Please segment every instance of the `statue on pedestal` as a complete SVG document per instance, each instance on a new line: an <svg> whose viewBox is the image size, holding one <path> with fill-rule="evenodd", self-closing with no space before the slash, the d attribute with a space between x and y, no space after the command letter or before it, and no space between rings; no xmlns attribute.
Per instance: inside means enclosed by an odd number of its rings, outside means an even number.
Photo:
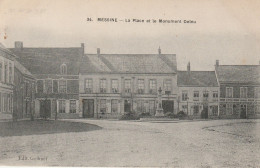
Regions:
<svg viewBox="0 0 260 168"><path fill-rule="evenodd" d="M158 91L158 94L157 107L155 116L164 116L162 105L162 91L161 86Z"/></svg>

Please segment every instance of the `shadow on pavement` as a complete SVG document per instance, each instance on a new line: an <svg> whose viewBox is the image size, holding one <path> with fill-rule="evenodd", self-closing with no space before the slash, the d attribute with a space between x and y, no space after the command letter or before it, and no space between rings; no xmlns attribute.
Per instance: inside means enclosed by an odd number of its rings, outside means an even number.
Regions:
<svg viewBox="0 0 260 168"><path fill-rule="evenodd" d="M24 121L11 122L13 121L5 122L0 122L0 137L13 136L35 135L36 135L60 133L79 132L84 132L103 129L103 128L93 124L75 122L65 121L44 120L37 120L33 121L23 120Z"/></svg>

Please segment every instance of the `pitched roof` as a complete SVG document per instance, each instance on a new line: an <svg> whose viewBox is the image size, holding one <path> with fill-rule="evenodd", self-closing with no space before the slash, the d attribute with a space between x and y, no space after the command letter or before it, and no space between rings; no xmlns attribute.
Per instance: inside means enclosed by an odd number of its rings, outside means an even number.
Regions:
<svg viewBox="0 0 260 168"><path fill-rule="evenodd" d="M16 68L23 74L28 76L33 77L31 73L22 65L16 60L14 60L14 64L15 68Z"/></svg>
<svg viewBox="0 0 260 168"><path fill-rule="evenodd" d="M177 82L178 86L197 87L217 87L218 85L217 79L214 71L189 71L191 72L185 71L178 71L177 80Z"/></svg>
<svg viewBox="0 0 260 168"><path fill-rule="evenodd" d="M219 82L231 82L254 84L260 84L260 65L219 65L216 69L217 74Z"/></svg>
<svg viewBox="0 0 260 168"><path fill-rule="evenodd" d="M81 68L80 72L82 73L86 73L90 72L95 73L99 72L110 73L177 73L176 56L175 54L119 54L99 54L101 55L93 54L86 54L81 63Z"/></svg>
<svg viewBox="0 0 260 168"><path fill-rule="evenodd" d="M10 49L14 54L18 56L18 61L24 66L32 73L35 74L60 74L60 65L64 63L67 65L67 71L68 75L75 75L79 73L79 63L84 51L84 49L80 47L76 47L72 48L24 48L20 49L16 48L12 48Z"/></svg>
<svg viewBox="0 0 260 168"><path fill-rule="evenodd" d="M0 51L1 55L2 55L9 58L10 59L11 58L15 58L16 56L8 49L1 43L0 44Z"/></svg>

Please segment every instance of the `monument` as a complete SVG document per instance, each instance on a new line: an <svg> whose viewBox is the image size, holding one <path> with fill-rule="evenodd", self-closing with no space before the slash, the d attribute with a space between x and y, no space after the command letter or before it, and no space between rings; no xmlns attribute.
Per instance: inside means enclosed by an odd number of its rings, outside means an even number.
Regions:
<svg viewBox="0 0 260 168"><path fill-rule="evenodd" d="M158 117L164 116L162 105L162 91L161 86L158 91L158 94L157 107L155 116Z"/></svg>

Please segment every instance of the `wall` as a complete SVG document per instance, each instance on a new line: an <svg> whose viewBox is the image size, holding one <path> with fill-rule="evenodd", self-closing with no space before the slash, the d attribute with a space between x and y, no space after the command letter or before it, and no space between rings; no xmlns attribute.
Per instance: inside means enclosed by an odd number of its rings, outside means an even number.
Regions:
<svg viewBox="0 0 260 168"><path fill-rule="evenodd" d="M99 111L100 113L100 100L105 98L106 102L106 114L103 114L102 117L107 118L117 118L123 114L124 114L124 101L126 100L133 101L132 106L133 110L137 112L137 101L143 100L146 102L152 100L156 103L157 97L157 93L153 94L149 94L149 79L157 79L156 88L157 92L161 86L164 94L164 91L163 84L165 79L172 79L171 95L163 95L162 100L174 100L174 107L175 113L177 109L177 105L176 100L178 91L177 88L177 80L176 75L170 74L155 74L151 75L147 74L90 74L88 75L80 75L79 78L80 105L80 112L82 116L83 106L82 101L85 99L94 99L95 118L100 116ZM134 91L133 100L130 95L124 93L124 79L131 79L132 88L130 89ZM93 93L85 93L85 79L90 78L93 80ZM111 100L114 99L118 100L118 113L115 114L111 113ZM137 83L138 79L144 79L144 94L138 94L138 88ZM119 93L112 93L111 84L112 79L118 79L118 87ZM106 93L100 93L100 79L106 79Z"/></svg>
<svg viewBox="0 0 260 168"><path fill-rule="evenodd" d="M220 91L221 91L220 95L221 97L219 98L222 98L220 102L220 118L240 118L241 110L241 105L246 105L247 114L247 118L259 118L258 113L259 113L257 107L260 102L256 95L257 89L259 86L255 85L250 85L235 83L232 84L228 83L222 83L220 86ZM222 100L226 97L226 87L233 87L233 99L226 99ZM247 87L247 98L240 98L240 87ZM227 106L227 104L231 104L233 108L233 112L228 112L226 108Z"/></svg>
<svg viewBox="0 0 260 168"><path fill-rule="evenodd" d="M2 66L0 77L0 119L12 119L13 117L13 106L14 108L13 101L13 92L14 86L13 88L14 76L14 67L13 56L4 52L0 50L0 63ZM7 70L5 74L5 71L5 65L7 65ZM11 70L11 74L9 74L9 70ZM4 76L7 75L6 77Z"/></svg>
<svg viewBox="0 0 260 168"><path fill-rule="evenodd" d="M183 101L182 98L182 91L187 91L189 99L188 102L188 115L192 115L196 118L200 118L201 117L201 113L203 109L203 106L208 106L208 110L209 118L215 117L217 116L213 116L213 110L212 106L218 106L218 98L214 99L213 98L213 93L216 92L219 94L218 92L219 88L217 87L179 87L179 99L180 101L179 106L179 110L184 112L187 113L187 108L184 108L182 107L185 106L187 107L187 101ZM203 100L203 93L204 91L208 91L209 95L208 100L206 101ZM199 113L197 114L194 113L193 105L198 105L199 107ZM194 91L198 91L199 93L199 98L196 102L194 99Z"/></svg>

